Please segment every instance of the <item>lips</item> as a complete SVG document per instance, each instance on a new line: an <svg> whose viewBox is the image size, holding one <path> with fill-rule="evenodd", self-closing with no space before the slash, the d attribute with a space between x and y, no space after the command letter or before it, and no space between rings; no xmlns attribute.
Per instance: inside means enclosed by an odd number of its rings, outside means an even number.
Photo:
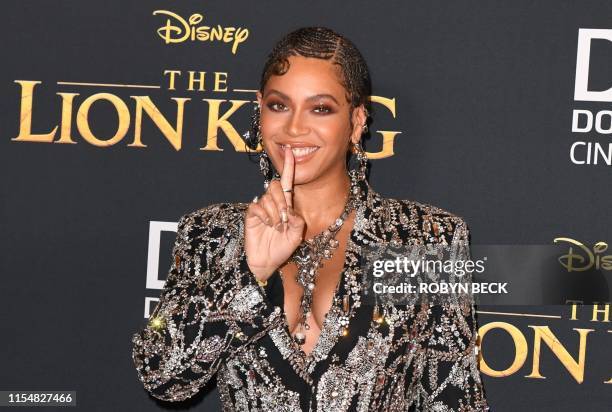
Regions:
<svg viewBox="0 0 612 412"><path fill-rule="evenodd" d="M296 163L302 163L311 158L313 155L319 148L319 146L314 146L302 143L296 143L288 145L292 148L291 149ZM284 147L287 146L283 144L279 144L279 149L280 147L281 154L284 154Z"/></svg>

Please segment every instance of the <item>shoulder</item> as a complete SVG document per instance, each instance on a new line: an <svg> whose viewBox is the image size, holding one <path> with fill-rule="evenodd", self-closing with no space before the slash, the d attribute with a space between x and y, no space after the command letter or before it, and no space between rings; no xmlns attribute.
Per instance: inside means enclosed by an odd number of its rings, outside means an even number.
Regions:
<svg viewBox="0 0 612 412"><path fill-rule="evenodd" d="M225 202L221 203L215 203L189 212L181 216L181 220L185 220L194 223L203 223L207 225L218 223L222 223L229 219L234 219L241 216L246 208L247 205L243 203L236 203Z"/></svg>
<svg viewBox="0 0 612 412"><path fill-rule="evenodd" d="M228 265L233 262L237 262L242 248L242 236L244 224L243 213L248 205L241 203L215 203L183 214L179 219L176 238L176 250L183 250L183 258L195 261L193 268L197 272L201 272L207 267L215 267L219 265Z"/></svg>
<svg viewBox="0 0 612 412"><path fill-rule="evenodd" d="M382 202L383 208L391 211L402 224L408 226L414 236L421 238L427 242L441 243L450 244L455 238L468 238L469 234L468 224L462 216L439 206L410 199L406 199L384 198Z"/></svg>
<svg viewBox="0 0 612 412"><path fill-rule="evenodd" d="M234 203L224 202L209 205L186 213L181 216L178 222L178 234L183 233L192 237L197 234L201 238L203 234L214 237L217 237L227 232L236 231L240 229L243 221L244 212L248 206L244 203Z"/></svg>

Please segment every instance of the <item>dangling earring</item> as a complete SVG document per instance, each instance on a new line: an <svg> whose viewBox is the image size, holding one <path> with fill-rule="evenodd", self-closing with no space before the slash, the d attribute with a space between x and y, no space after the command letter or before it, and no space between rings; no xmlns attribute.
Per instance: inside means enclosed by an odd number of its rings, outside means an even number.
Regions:
<svg viewBox="0 0 612 412"><path fill-rule="evenodd" d="M368 162L367 155L362 147L360 142L356 143L353 143L353 152L356 156L359 164L356 171L355 169L353 172L356 173L356 176L359 180L366 180L367 176L367 172Z"/></svg>
<svg viewBox="0 0 612 412"><path fill-rule="evenodd" d="M265 149L262 149L259 162L260 170L265 179L264 182L264 188L267 189L271 181L275 179L280 179L280 175L276 171L273 166Z"/></svg>
<svg viewBox="0 0 612 412"><path fill-rule="evenodd" d="M251 122L249 130L243 134L247 147L253 150L257 150L259 144L261 140L261 136L259 123L260 113L260 108L258 103L255 103L251 117Z"/></svg>
<svg viewBox="0 0 612 412"><path fill-rule="evenodd" d="M369 128L367 124L367 122L370 116L369 112L365 107L364 109L364 113L366 118L364 124L362 128L362 134L366 134L368 132Z"/></svg>
<svg viewBox="0 0 612 412"><path fill-rule="evenodd" d="M260 119L260 106L256 103L254 106L253 113L251 117L251 129L244 134L244 136L247 146L256 151L261 143L262 149L259 155L259 164L260 170L265 179L264 186L266 190L271 180L276 178L280 178L280 174L275 170L263 145L263 138L261 134Z"/></svg>
<svg viewBox="0 0 612 412"><path fill-rule="evenodd" d="M356 169L349 172L359 180L367 180L367 173L368 161L367 156L361 144L361 140L357 143L353 143L353 147L352 151L356 156L359 164ZM367 133L369 128L368 127L367 122L370 115L367 109L364 108L366 119L362 127L362 135Z"/></svg>
<svg viewBox="0 0 612 412"><path fill-rule="evenodd" d="M276 170L271 162L263 144L263 140L260 138L260 142L262 145L262 151L260 155L259 166L260 164L260 170L265 179L264 182L264 188L267 189L271 181L275 179L280 179L280 176Z"/></svg>

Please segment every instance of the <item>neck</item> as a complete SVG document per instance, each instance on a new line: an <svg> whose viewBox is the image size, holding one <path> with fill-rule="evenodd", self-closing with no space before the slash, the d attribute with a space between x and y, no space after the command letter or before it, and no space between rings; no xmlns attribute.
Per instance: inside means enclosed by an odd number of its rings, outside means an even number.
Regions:
<svg viewBox="0 0 612 412"><path fill-rule="evenodd" d="M324 177L308 183L294 186L293 206L296 212L302 216L306 223L306 230L305 239L310 238L321 232L331 225L341 214L347 202L350 186L350 179L345 169L338 169L338 171L333 173L329 173Z"/></svg>

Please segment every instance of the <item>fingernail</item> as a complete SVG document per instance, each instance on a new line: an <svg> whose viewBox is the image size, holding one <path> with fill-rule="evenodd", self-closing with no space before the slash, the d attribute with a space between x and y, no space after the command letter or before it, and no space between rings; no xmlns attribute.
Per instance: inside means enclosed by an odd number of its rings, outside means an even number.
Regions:
<svg viewBox="0 0 612 412"><path fill-rule="evenodd" d="M286 223L288 221L287 210L283 209L282 211L281 209L281 219L283 223Z"/></svg>

